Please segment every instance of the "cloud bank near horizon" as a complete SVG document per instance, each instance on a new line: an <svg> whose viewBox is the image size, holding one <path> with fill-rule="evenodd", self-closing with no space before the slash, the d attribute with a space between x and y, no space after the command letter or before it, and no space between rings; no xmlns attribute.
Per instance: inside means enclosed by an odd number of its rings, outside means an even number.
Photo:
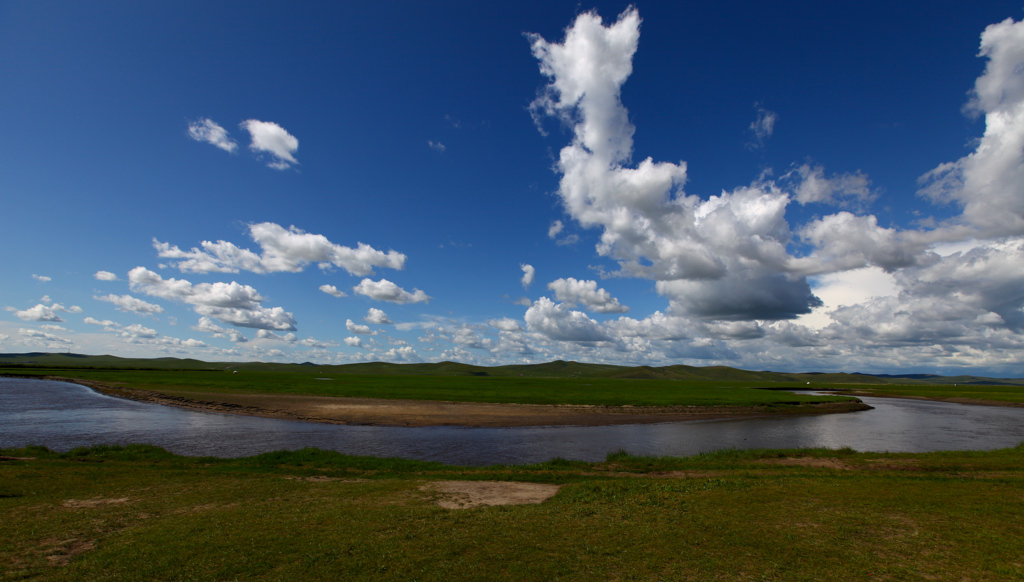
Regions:
<svg viewBox="0 0 1024 582"><path fill-rule="evenodd" d="M622 97L641 38L640 12L631 7L607 23L594 10L577 15L558 41L527 35L543 84L528 110L541 132L550 123L564 124L554 165L560 217L538 216L534 229L550 248L577 244L585 231L596 234L597 278L537 261L501 263L508 294L494 302L524 307L488 315L426 312L432 297L412 284L419 282L438 298L446 292L423 279L436 273L406 272L407 254L353 240L340 244L327 236L270 221L245 223L249 245L224 240L152 241L159 268L175 269L189 278L163 276L145 265L119 272L90 269L95 307L116 310L83 319L91 333L137 345L217 357L292 357L336 363L361 360L428 361L451 359L486 365L558 359L657 365L682 361L763 369L826 368L839 363L859 369L1019 367L1024 347L1024 56L1024 23L1006 19L981 32L979 56L984 64L965 105L965 112L984 120L984 133L959 160L935 160L921 170L915 200L948 218L899 226L880 218L879 187L860 168L837 172L807 157L777 172L768 167L750 184L723 184L713 194L688 190L691 167L685 160L657 160L636 149L637 128ZM7 308L24 328L0 328L0 342L65 348L77 338L68 319L83 310L32 295ZM277 123L248 118L237 127L249 134L248 150L278 170L296 167L299 140ZM748 149L762 151L776 143L788 118L758 102L737 127ZM339 337L325 340L298 336L301 302L329 301ZM207 117L188 124L188 137L234 155L241 148L226 129ZM164 336L156 327L177 324L174 313L190 313L189 328L204 334L205 341ZM349 284L312 282L316 274L356 277ZM32 275L50 291L67 275L54 271L56 278ZM453 148L432 160L454 161L458 142L445 139ZM309 294L260 294L290 285ZM547 285L530 292L539 270ZM447 151L439 141L426 142L439 154ZM387 302L389 314L366 303ZM144 322L118 323L123 314ZM108 293L111 284L127 287Z"/></svg>

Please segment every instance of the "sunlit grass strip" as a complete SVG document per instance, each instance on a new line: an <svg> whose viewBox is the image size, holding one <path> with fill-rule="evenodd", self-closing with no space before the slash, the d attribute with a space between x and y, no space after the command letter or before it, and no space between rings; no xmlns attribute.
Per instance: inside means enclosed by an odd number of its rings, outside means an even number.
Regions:
<svg viewBox="0 0 1024 582"><path fill-rule="evenodd" d="M588 378L354 375L336 375L328 381L317 379L325 377L306 373L250 371L240 373L199 371L69 370L17 370L19 374L52 374L119 385L124 387L185 395L192 393L235 393L300 395L497 403L596 405L623 406L766 406L851 400L844 396L818 396L774 390L757 390L757 382Z"/></svg>

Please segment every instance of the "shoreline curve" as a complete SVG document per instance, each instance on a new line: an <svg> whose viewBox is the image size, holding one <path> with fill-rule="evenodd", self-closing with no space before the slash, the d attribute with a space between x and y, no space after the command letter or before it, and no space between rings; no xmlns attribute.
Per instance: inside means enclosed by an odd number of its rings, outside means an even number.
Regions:
<svg viewBox="0 0 1024 582"><path fill-rule="evenodd" d="M861 401L836 402L775 406L638 406L525 404L408 400L274 394L188 393L160 392L122 387L96 381L58 376L43 376L34 378L80 384L108 396L202 411L332 424L410 427L445 426L502 428L536 426L600 426L624 424L641 424L701 420L741 419L772 416L809 415L853 412L873 409Z"/></svg>

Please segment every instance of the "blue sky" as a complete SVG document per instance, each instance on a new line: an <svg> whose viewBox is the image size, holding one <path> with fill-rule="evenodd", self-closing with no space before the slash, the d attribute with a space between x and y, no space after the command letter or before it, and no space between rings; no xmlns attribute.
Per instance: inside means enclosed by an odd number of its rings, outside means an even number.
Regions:
<svg viewBox="0 0 1024 582"><path fill-rule="evenodd" d="M0 352L46 351L325 363L452 360L487 365L568 359L636 365L729 365L754 369L1024 375L1024 54L1024 5L998 2L635 4L555 2L334 4L5 2L0 7L0 184L4 212Z"/></svg>

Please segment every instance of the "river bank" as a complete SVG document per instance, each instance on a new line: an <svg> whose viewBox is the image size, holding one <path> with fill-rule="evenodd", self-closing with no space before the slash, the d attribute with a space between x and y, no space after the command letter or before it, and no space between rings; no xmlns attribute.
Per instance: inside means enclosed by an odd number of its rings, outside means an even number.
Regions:
<svg viewBox="0 0 1024 582"><path fill-rule="evenodd" d="M249 394L243 393L158 391L137 389L91 380L59 376L44 376L43 379L81 384L108 396L202 411L334 424L418 427L433 426L499 427L558 426L601 426L621 424L644 424L695 420L738 419L774 416L832 414L868 410L872 408L860 401L739 406L624 406L491 403L316 396L289 394Z"/></svg>

